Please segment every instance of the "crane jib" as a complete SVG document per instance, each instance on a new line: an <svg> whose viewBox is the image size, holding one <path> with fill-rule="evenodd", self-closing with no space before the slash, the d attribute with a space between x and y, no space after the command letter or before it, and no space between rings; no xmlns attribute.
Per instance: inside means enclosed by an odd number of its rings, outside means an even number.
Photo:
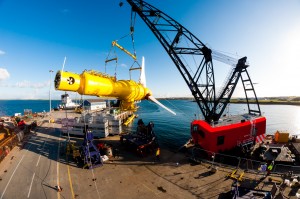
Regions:
<svg viewBox="0 0 300 199"><path fill-rule="evenodd" d="M176 66L192 93L204 117L207 122L218 121L222 115L231 98L239 79L242 79L245 94L248 104L248 112L251 114L261 115L261 112L253 85L247 70L248 66L246 62L247 58L245 57L238 60L223 54L219 52L213 51L209 48L187 29L172 18L160 10L142 0L126 0L132 6L132 12L137 13L150 29L164 48ZM229 65L234 65L234 69L230 72L225 84L217 97L216 95L213 59ZM194 57L199 58L200 62L196 64L197 68L193 74L190 71L189 65L185 64L186 60L183 56L188 56L192 55L194 60L196 60ZM256 109L250 108L249 103L249 98L251 97L255 99Z"/></svg>

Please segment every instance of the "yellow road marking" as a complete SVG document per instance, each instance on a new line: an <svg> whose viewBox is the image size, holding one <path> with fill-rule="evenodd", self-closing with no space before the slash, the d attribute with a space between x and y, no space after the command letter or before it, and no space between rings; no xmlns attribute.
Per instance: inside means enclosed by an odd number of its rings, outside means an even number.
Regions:
<svg viewBox="0 0 300 199"><path fill-rule="evenodd" d="M61 133L58 138L59 140L58 145L57 160L57 186L60 186L59 175L59 159L60 145L60 141ZM57 198L60 199L60 194L61 193L57 192Z"/></svg>
<svg viewBox="0 0 300 199"><path fill-rule="evenodd" d="M59 162L57 159L57 186L60 186L59 179ZM60 199L60 194L61 193L57 192L57 198Z"/></svg>
<svg viewBox="0 0 300 199"><path fill-rule="evenodd" d="M66 159L67 159L67 164L68 174L70 185L71 192L72 194L72 198L74 199L75 197L75 195L73 189L71 177L70 173L70 169L68 161L68 155Z"/></svg>

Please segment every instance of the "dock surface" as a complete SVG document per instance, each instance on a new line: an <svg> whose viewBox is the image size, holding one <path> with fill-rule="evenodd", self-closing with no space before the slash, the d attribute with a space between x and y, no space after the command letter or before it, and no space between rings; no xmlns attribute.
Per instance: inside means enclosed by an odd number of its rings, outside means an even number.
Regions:
<svg viewBox="0 0 300 199"><path fill-rule="evenodd" d="M234 179L228 178L228 175L234 170L229 168L217 168L217 172L211 173L211 164L206 163L196 164L191 163L185 153L178 153L172 152L166 149L161 149L160 162L156 161L155 154L144 157L140 157L131 151L121 150L117 157L112 157L100 167L93 169L84 169L78 166L71 156L66 155L65 145L68 138L61 134L61 124L57 123L48 123L47 117L36 130L30 134L22 144L14 148L8 156L1 162L0 173L0 199L21 198L59 198L80 198L84 199L95 198L99 198L103 199L110 198L129 198L133 199L141 198L145 199L162 198L167 199L182 198L186 199L193 198L228 198ZM109 143L116 147L120 147L119 136L110 136L106 138L100 140ZM253 182L261 178L263 175L244 172L242 177L248 181ZM51 115L54 121L65 117L65 112L55 112ZM260 186L268 187L268 182L259 181L264 184ZM63 187L61 192L57 191L57 186ZM75 138L71 140L80 142L80 138Z"/></svg>

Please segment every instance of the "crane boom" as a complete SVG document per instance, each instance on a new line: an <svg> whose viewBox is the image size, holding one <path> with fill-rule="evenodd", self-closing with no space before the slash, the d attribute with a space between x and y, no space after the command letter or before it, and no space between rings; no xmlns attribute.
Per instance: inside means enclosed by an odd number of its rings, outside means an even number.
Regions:
<svg viewBox="0 0 300 199"><path fill-rule="evenodd" d="M188 86L204 117L207 122L218 121L222 115L230 99L237 84L243 73L247 74L246 81L242 80L247 100L249 102L247 93L252 92L255 97L257 105L257 110L251 110L248 102L248 107L249 113L255 113L261 115L256 95L251 81L246 68L247 68L246 57L237 60L221 53L213 51L209 48L187 29L168 15L151 5L141 0L126 0L131 6L133 12L137 13L150 29L162 45L176 66ZM216 97L215 79L214 74L213 59L235 67L229 75L227 83L221 91L220 96ZM187 55L191 55L193 59L199 60L194 71L191 71L189 67L185 62L185 58L182 57ZM246 83L251 85L251 87L245 90Z"/></svg>
<svg viewBox="0 0 300 199"><path fill-rule="evenodd" d="M193 96L194 96L195 100L199 106L202 113L207 120L210 118L214 104L209 102L215 102L215 90L213 66L211 52L211 50L207 47L196 37L189 31L173 19L161 11L147 3L143 1L133 0L126 0L132 7L132 11L138 13L139 15L148 26L160 42L171 58L190 89ZM192 76L191 74L180 57L181 54L197 55L201 56L201 62L198 68L199 70ZM190 41L191 46L189 47L179 46L179 40L183 37ZM197 81L205 73L207 73L205 83L200 85ZM167 38L164 34L173 33Z"/></svg>

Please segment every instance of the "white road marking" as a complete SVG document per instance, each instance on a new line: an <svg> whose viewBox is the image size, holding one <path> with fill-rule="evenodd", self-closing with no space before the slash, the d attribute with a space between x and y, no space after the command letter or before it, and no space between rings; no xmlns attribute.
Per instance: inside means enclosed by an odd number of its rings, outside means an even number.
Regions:
<svg viewBox="0 0 300 199"><path fill-rule="evenodd" d="M41 155L39 155L38 162L37 160L36 167L37 167L39 163Z"/></svg>
<svg viewBox="0 0 300 199"><path fill-rule="evenodd" d="M43 150L46 143L46 142L45 140L42 148L40 152L40 154L38 160L36 164L36 168L38 166L41 156L41 154ZM47 137L48 140L49 136L49 134Z"/></svg>
<svg viewBox="0 0 300 199"><path fill-rule="evenodd" d="M13 175L14 177L14 174L22 161L25 156L25 155L29 150L31 148L32 144L30 144L26 152L22 157L21 159L17 165L10 178L0 198L1 199L3 199L3 197L9 184L10 184L10 180L11 182Z"/></svg>
<svg viewBox="0 0 300 199"><path fill-rule="evenodd" d="M27 198L29 198L32 186L35 175L35 172L32 177L31 183L29 188L29 192L28 193Z"/></svg>
<svg viewBox="0 0 300 199"><path fill-rule="evenodd" d="M12 178L14 175L16 171L23 159L25 155L26 154L24 154L21 159L17 165L10 178L2 194L0 199L2 199L5 193L7 188L10 183L10 182L12 179Z"/></svg>

